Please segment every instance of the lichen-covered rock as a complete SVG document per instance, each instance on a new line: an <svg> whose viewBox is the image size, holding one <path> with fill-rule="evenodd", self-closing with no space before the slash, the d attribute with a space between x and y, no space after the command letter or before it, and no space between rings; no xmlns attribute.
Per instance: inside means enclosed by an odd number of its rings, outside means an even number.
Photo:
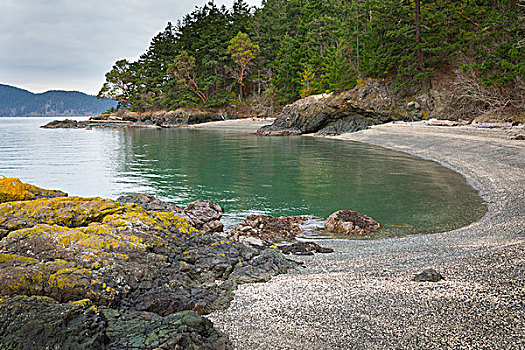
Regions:
<svg viewBox="0 0 525 350"><path fill-rule="evenodd" d="M151 195L139 193L119 197L116 201L123 203L135 203L143 207L147 210L166 212L172 212L179 216L188 219L191 224L200 231L204 233L223 232L223 225L220 220L224 211L220 205L214 202L206 200L199 200L189 203L185 208L181 208L171 203L160 200Z"/></svg>
<svg viewBox="0 0 525 350"><path fill-rule="evenodd" d="M330 232L348 235L366 235L380 228L380 224L371 218L367 216L354 211L346 210L340 210L330 215L325 224L325 228Z"/></svg>
<svg viewBox="0 0 525 350"><path fill-rule="evenodd" d="M122 203L134 203L139 205L145 209L151 211L167 212L182 213L183 209L171 203L158 199L152 195L147 194L143 193L136 193L132 194L118 197L116 201Z"/></svg>
<svg viewBox="0 0 525 350"><path fill-rule="evenodd" d="M267 215L251 215L246 218L237 226L232 230L226 234L230 239L257 246L267 246L272 245L276 242L285 241L293 241L297 235L304 231L299 226L311 218L294 216L290 217L275 217Z"/></svg>
<svg viewBox="0 0 525 350"><path fill-rule="evenodd" d="M1 175L0 176L0 203L15 201L23 201L44 198L67 197L67 193L60 191L43 189L33 185L22 183L18 178L7 178Z"/></svg>
<svg viewBox="0 0 525 350"><path fill-rule="evenodd" d="M0 226L9 232L0 243L0 252L4 256L1 270L5 277L0 285L0 292L6 295L23 294L49 296L61 301L67 301L87 298L100 305L111 306L120 305L135 310L149 311L164 315L183 310L192 309L205 313L228 306L234 285L225 283L237 264L249 265L258 252L241 244L228 241L219 236L203 235L185 220L171 212L148 211L135 204L124 204L98 198L90 199L75 197L5 203L0 206ZM283 264L291 268L291 264L282 258ZM253 281L262 280L254 275ZM263 271L264 277L269 272Z"/></svg>
<svg viewBox="0 0 525 350"><path fill-rule="evenodd" d="M94 306L135 313L133 317L166 317L188 309L203 314L228 307L238 283L265 281L296 266L275 249L258 250L213 234L203 234L177 213L148 210L134 203L126 204L99 198L64 197L0 203L0 298L13 298L19 295L47 297L61 303L89 300ZM212 329L210 324L195 315L188 318L198 328L192 329L183 322L171 331L169 338L151 333L152 341L139 336L115 344L115 349L122 348L121 344L127 344L128 348L150 348L146 344L160 344L158 348L230 348ZM143 330L156 329L164 335L165 322L159 318L160 326L145 325Z"/></svg>

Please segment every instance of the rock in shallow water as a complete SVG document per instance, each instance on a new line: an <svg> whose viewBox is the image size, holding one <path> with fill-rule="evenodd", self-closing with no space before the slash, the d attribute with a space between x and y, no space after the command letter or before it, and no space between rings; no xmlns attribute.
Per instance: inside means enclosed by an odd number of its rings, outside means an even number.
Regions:
<svg viewBox="0 0 525 350"><path fill-rule="evenodd" d="M276 242L283 241L293 241L297 235L303 232L299 225L311 218L294 216L290 217L275 217L267 215L250 215L226 235L234 241L240 241L255 245L266 246L272 245Z"/></svg>
<svg viewBox="0 0 525 350"><path fill-rule="evenodd" d="M340 210L330 215L325 224L325 228L331 232L348 235L366 235L380 228L380 224L371 218L367 216L354 211L346 210Z"/></svg>

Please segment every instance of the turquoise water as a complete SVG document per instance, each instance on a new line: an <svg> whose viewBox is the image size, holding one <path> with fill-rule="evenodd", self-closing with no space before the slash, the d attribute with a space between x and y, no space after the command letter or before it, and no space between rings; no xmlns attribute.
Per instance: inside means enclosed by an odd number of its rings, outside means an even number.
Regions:
<svg viewBox="0 0 525 350"><path fill-rule="evenodd" d="M351 209L367 214L382 223L385 228L383 235L425 232L439 232L462 227L480 218L485 212L483 201L462 176L433 162L423 160L400 153L359 143L308 137L262 137L246 134L186 129L114 129L75 130L63 129L50 130L38 128L51 119L41 118L0 118L0 174L44 187L63 190L73 195L113 198L132 192L146 192L181 205L197 199L209 199L220 203L226 211L224 220L229 227L254 212L275 215L309 215L323 218L340 209Z"/></svg>

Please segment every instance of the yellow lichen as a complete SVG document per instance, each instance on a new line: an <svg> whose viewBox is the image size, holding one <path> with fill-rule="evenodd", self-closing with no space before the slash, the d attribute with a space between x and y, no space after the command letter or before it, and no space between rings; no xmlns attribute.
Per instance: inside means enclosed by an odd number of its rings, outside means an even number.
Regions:
<svg viewBox="0 0 525 350"><path fill-rule="evenodd" d="M82 307L88 307L92 306L93 303L92 302L90 299L81 299L83 300L74 301L70 302L70 304Z"/></svg>
<svg viewBox="0 0 525 350"><path fill-rule="evenodd" d="M27 264L31 264L38 263L38 260L31 258L13 254L0 253L0 264L8 262L8 263L13 264L21 264L19 263Z"/></svg>
<svg viewBox="0 0 525 350"><path fill-rule="evenodd" d="M15 178L7 178L0 175L0 203L6 202L19 201L23 201L33 199L34 195L27 191L25 185L19 179Z"/></svg>

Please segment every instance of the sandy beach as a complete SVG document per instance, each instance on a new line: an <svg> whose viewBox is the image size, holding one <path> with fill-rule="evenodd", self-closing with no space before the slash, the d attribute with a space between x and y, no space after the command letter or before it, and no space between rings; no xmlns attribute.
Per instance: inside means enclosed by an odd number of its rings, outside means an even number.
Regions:
<svg viewBox="0 0 525 350"><path fill-rule="evenodd" d="M230 308L213 314L209 317L219 329L228 334L237 349L525 349L525 142L510 139L515 134L524 130L481 130L468 127L454 128L387 124L356 133L337 136L342 142L357 141L381 146L436 161L464 175L473 186L478 189L488 205L488 212L481 220L463 228L450 232L371 241L334 240L317 242L336 251L332 254L295 258L305 263L304 267L289 274L276 277L266 284L241 285ZM255 130L263 123L246 120L209 123L198 128ZM438 283L418 283L412 281L413 276L426 268L434 268L446 278Z"/></svg>

